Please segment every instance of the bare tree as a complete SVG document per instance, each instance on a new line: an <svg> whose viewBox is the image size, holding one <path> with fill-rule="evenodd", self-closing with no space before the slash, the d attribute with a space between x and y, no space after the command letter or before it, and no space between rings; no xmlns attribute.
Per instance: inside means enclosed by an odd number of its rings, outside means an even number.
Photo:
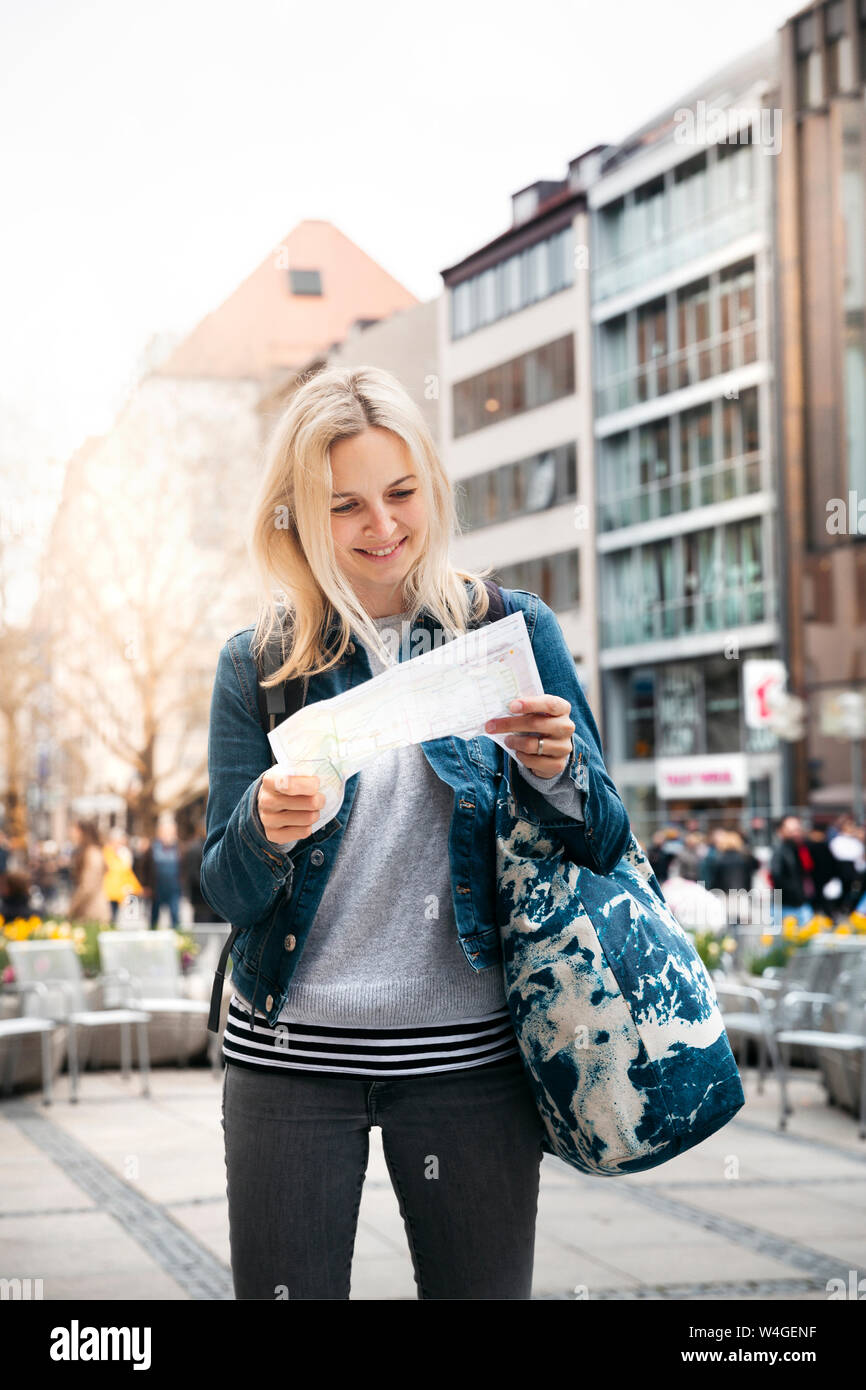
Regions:
<svg viewBox="0 0 866 1390"><path fill-rule="evenodd" d="M107 488L91 475L83 476L65 504L71 513L62 519L50 563L52 641L61 684L60 696L105 751L125 767L120 779L103 778L102 788L124 798L136 831L152 836L158 815L202 794L207 784L206 732L213 673L214 619L224 608L226 577L240 573L246 559L239 537L213 530L220 517L206 469L149 469L146 459L126 459L128 467L116 486ZM186 766L191 745L194 753L191 767Z"/></svg>

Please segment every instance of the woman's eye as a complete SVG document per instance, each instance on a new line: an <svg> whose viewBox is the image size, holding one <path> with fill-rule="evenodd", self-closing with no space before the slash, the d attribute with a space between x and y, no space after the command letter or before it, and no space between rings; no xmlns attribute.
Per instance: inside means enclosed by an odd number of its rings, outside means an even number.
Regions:
<svg viewBox="0 0 866 1390"><path fill-rule="evenodd" d="M352 503L348 503L336 508L331 508L331 514L336 515L344 514L355 505ZM395 491L391 496L398 499L403 499L414 495L415 489Z"/></svg>

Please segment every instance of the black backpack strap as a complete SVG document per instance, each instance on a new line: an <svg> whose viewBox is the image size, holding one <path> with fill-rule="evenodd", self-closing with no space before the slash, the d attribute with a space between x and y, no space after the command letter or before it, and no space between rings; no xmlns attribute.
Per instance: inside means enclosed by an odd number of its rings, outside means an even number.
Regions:
<svg viewBox="0 0 866 1390"><path fill-rule="evenodd" d="M306 699L309 677L296 677L270 688L264 688L260 682L276 672L283 663L284 657L283 637L288 630L284 610L280 610L280 626L273 631L257 662L258 677L257 694L260 721L264 732L269 733L278 724L302 708ZM272 753L272 762L276 761Z"/></svg>
<svg viewBox="0 0 866 1390"><path fill-rule="evenodd" d="M224 942L214 976L207 1027L207 1031L219 1034L220 1015L226 966L231 949L240 928L236 926L232 926L230 933Z"/></svg>
<svg viewBox="0 0 866 1390"><path fill-rule="evenodd" d="M500 620L505 616L505 605L500 586L490 579L485 579L484 583L490 599L490 606L482 625Z"/></svg>

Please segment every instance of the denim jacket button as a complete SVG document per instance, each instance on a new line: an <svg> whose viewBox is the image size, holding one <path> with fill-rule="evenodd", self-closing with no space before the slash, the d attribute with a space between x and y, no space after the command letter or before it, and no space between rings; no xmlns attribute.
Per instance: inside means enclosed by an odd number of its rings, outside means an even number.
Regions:
<svg viewBox="0 0 866 1390"><path fill-rule="evenodd" d="M274 1001L273 996L269 994L265 1001L265 1007L268 1012L272 1009Z"/></svg>
<svg viewBox="0 0 866 1390"><path fill-rule="evenodd" d="M312 853L310 857L312 863L316 865L321 865L324 861L324 852L317 848Z"/></svg>
<svg viewBox="0 0 866 1390"><path fill-rule="evenodd" d="M286 951L291 951L295 949L296 943L296 937L292 934L288 934L284 940L284 947Z"/></svg>

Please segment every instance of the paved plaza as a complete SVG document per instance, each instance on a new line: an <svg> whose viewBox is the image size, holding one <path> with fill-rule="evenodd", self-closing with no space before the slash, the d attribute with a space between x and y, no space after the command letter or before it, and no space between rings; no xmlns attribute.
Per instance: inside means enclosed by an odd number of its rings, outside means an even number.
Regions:
<svg viewBox="0 0 866 1390"><path fill-rule="evenodd" d="M777 1090L771 1079L759 1095L753 1071L746 1074L747 1105L725 1129L683 1156L648 1173L610 1179L583 1176L548 1155L542 1164L533 1299L826 1300L828 1279L866 1276L866 1141L858 1140L853 1116L828 1106L818 1072L796 1070L790 1088L794 1111L785 1134L777 1129ZM152 1072L152 1097L140 1097L137 1077L125 1082L118 1071L85 1072L78 1105L68 1103L68 1076L57 1079L53 1106L43 1107L37 1091L0 1102L0 1276L42 1279L45 1300L232 1300L220 1110L221 1082L207 1069L163 1067ZM368 1300L415 1300L417 1296L404 1228L385 1165L379 1128L373 1128L356 1244L350 1297Z"/></svg>

